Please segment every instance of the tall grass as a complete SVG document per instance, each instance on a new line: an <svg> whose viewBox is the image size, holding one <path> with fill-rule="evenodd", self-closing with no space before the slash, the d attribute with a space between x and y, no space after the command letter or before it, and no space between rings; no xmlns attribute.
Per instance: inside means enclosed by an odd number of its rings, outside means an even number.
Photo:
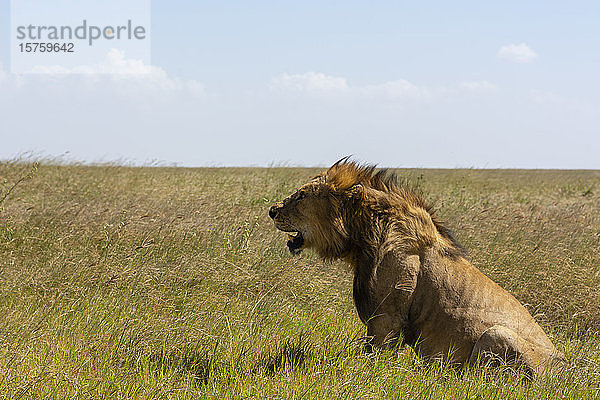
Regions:
<svg viewBox="0 0 600 400"><path fill-rule="evenodd" d="M424 191L470 253L473 263L523 302L569 359L570 367L563 375L546 376L527 384L517 373L484 370L458 371L441 362L425 363L408 348L371 355L361 352L364 330L357 317L351 298L352 276L342 264L324 264L308 251L295 258L287 253L284 236L275 230L265 211L314 174L314 170L291 168L242 169L129 168L117 166L40 165L34 175L31 163L2 163L0 171L0 221L0 398L141 398L358 398L491 399L552 398L585 399L600 398L600 196L600 171L525 171L413 170L397 171Z"/></svg>

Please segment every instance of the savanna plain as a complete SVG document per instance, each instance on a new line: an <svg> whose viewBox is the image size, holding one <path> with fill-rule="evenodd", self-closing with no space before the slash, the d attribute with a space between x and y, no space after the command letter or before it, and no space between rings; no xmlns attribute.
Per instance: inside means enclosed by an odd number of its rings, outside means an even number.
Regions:
<svg viewBox="0 0 600 400"><path fill-rule="evenodd" d="M568 367L558 374L542 376L530 382L508 368L459 370L441 361L425 361L408 348L370 354L362 352L365 332L352 302L352 273L341 263L323 263L309 250L296 257L287 252L285 234L277 232L267 214L269 206L292 192L320 170L295 168L136 168L112 165L91 166L7 161L0 163L0 399L150 399L237 398L336 399L600 399L600 171L466 170L397 170L398 175L422 192L467 250L473 264L513 294L528 308L568 360Z"/></svg>

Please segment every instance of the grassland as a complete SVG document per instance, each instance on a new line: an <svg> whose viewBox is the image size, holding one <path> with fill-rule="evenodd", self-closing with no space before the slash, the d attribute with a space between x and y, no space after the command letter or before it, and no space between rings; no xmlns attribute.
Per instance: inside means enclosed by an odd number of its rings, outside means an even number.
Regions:
<svg viewBox="0 0 600 400"><path fill-rule="evenodd" d="M422 189L469 252L473 263L523 302L569 359L570 368L559 376L547 376L526 384L518 375L484 370L457 371L440 362L425 363L409 349L370 355L360 352L364 330L355 313L351 293L351 275L342 264L324 264L308 251L295 258L286 251L284 235L273 228L266 209L314 174L315 170L286 168L236 169L131 168L116 166L74 166L42 165L35 171L26 163L3 162L0 167L0 399L43 398L145 399L156 398L299 398L499 399L544 398L591 399L600 397L600 171L399 170L400 174Z"/></svg>

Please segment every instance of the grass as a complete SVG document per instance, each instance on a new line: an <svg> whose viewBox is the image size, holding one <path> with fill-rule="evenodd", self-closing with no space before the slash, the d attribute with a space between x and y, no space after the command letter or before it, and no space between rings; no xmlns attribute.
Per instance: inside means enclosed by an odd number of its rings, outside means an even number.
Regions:
<svg viewBox="0 0 600 400"><path fill-rule="evenodd" d="M294 399L349 398L498 399L545 398L600 399L600 171L401 170L397 171L422 189L469 252L473 263L522 301L569 359L570 368L561 375L543 377L528 384L517 374L484 370L458 371L441 362L426 364L408 348L368 356L360 351L365 330L357 318L351 297L352 276L342 264L324 264L309 252L292 258L285 247L285 235L275 230L267 215L268 206L314 175L315 170L290 168L246 169L131 168L116 166L32 165L8 161L0 164L0 200L0 235L0 399L43 398L138 398L287 398Z"/></svg>

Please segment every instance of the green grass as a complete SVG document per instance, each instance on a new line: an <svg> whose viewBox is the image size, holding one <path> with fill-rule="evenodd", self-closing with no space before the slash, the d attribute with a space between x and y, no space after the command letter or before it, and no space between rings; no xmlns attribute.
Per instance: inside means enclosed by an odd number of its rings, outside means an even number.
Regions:
<svg viewBox="0 0 600 400"><path fill-rule="evenodd" d="M287 253L285 235L275 230L266 213L270 204L282 198L314 174L316 170L288 168L242 169L129 168L116 166L66 166L42 164L35 172L27 163L0 163L0 199L13 188L0 205L0 398L111 398L313 398L362 398L489 399L552 398L583 399L600 398L600 171L403 170L398 172L420 187L468 250L473 263L522 301L569 359L570 368L562 375L542 377L529 384L513 373L483 370L457 371L442 363L425 363L408 348L372 355L360 352L365 329L358 320L352 301L350 272L341 263L323 264L309 251L296 258Z"/></svg>

